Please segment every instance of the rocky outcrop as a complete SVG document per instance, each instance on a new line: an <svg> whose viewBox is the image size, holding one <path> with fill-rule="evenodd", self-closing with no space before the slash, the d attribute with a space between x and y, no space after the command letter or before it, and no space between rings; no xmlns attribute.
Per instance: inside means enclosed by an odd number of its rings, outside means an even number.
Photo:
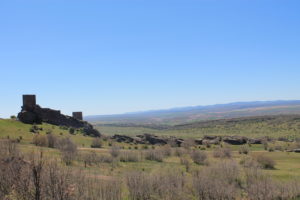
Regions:
<svg viewBox="0 0 300 200"><path fill-rule="evenodd" d="M209 135L211 136L204 136L203 138L195 139L195 143L198 145L202 145L215 144L215 145L220 144L221 140L222 141L229 144L236 145L242 145L247 143L252 144L262 144L265 140L266 142L266 138L249 138L242 136L213 136Z"/></svg>
<svg viewBox="0 0 300 200"><path fill-rule="evenodd" d="M42 108L38 105L28 107L24 106L22 107L22 111L18 114L18 118L21 122L29 124L39 124L43 122L59 126L64 126L76 128L82 128L84 133L88 135L93 136L99 137L100 133L96 130L94 129L92 125L85 121L79 120L69 116L61 114L60 111L47 108Z"/></svg>
<svg viewBox="0 0 300 200"><path fill-rule="evenodd" d="M214 144L215 145L220 144L221 140L221 137L219 136L204 136L202 140L202 145L210 145Z"/></svg>
<svg viewBox="0 0 300 200"><path fill-rule="evenodd" d="M248 143L251 144L263 144L264 140L263 139L255 138L250 138L252 139L248 139Z"/></svg>
<svg viewBox="0 0 300 200"><path fill-rule="evenodd" d="M181 145L184 141L184 140L179 138L173 137L162 137L151 134L149 134L137 135L136 137L132 137L124 135L119 135L117 134L113 136L110 138L118 142L120 142L136 144L143 144L158 145L162 145L169 144L177 146L181 146Z"/></svg>
<svg viewBox="0 0 300 200"><path fill-rule="evenodd" d="M195 139L195 144L200 145L204 144L203 143L203 139Z"/></svg>
<svg viewBox="0 0 300 200"><path fill-rule="evenodd" d="M115 135L111 137L113 139L117 141L117 142L121 142L139 144L143 144L160 145L169 144L172 146L176 146L180 147L186 141L183 139L178 138L174 136L167 137L165 136L158 136L151 134L145 134L141 135L137 135L136 137L132 137L123 135ZM224 142L233 145L254 144L262 144L266 141L271 141L271 138L266 137L256 138L248 138L244 136L222 136L208 135L198 139L193 140L194 144L199 145L218 145L222 142ZM298 148L297 151L300 151ZM293 150L290 151L293 152Z"/></svg>
<svg viewBox="0 0 300 200"><path fill-rule="evenodd" d="M239 136L225 136L227 137L223 137L223 141L229 144L234 145L239 145L246 144L248 140L248 138L247 137Z"/></svg>
<svg viewBox="0 0 300 200"><path fill-rule="evenodd" d="M136 136L140 138L144 141L146 141L146 143L154 145L163 145L168 143L168 140L165 138L160 137L155 135L149 134L144 134L142 135L138 135Z"/></svg>
<svg viewBox="0 0 300 200"><path fill-rule="evenodd" d="M296 153L300 153L300 149L294 149L293 151Z"/></svg>
<svg viewBox="0 0 300 200"><path fill-rule="evenodd" d="M173 144L174 144L179 147L181 147L184 142L184 140L179 138L175 138L171 139L170 143Z"/></svg>
<svg viewBox="0 0 300 200"><path fill-rule="evenodd" d="M111 138L117 141L118 142L131 143L135 143L142 144L136 140L132 137L124 135L117 135L119 134L112 136Z"/></svg>

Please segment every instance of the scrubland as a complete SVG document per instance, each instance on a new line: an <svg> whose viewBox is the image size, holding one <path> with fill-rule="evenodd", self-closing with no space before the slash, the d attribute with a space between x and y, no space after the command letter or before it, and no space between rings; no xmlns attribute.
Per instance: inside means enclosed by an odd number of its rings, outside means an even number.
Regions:
<svg viewBox="0 0 300 200"><path fill-rule="evenodd" d="M300 199L300 154L286 151L290 148L300 148L299 140L289 141L277 141L260 144L230 145L223 143L219 145L199 145L188 143L179 148L169 145L149 145L118 143L106 137L94 138L82 135L79 130L71 133L64 127L58 127L46 124L36 126L26 125L13 120L1 120L5 125L0 126L0 199L12 200L23 199L32 199L41 200L45 199L70 200L84 199L99 200L144 200L149 199L180 200L189 199L193 200L243 199L255 200L282 199Z"/></svg>

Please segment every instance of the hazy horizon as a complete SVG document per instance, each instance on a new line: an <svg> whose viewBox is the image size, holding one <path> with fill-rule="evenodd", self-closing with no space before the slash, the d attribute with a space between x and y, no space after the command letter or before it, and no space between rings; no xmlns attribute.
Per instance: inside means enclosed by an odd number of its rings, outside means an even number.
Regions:
<svg viewBox="0 0 300 200"><path fill-rule="evenodd" d="M223 105L227 105L241 103L247 103L262 102L260 103L269 102L278 102L282 101L283 102L296 101L300 101L300 100L295 99L291 100L292 99L288 99L286 100L262 100L246 101L228 102L214 104L198 105L193 105L189 106L189 105L177 107L161 108L145 110L133 111L125 112L121 113L103 114L99 114L85 115L85 117L96 116L98 115L101 116L117 115L132 114L139 113L157 111L164 111L176 109L188 108L201 107L214 106Z"/></svg>
<svg viewBox="0 0 300 200"><path fill-rule="evenodd" d="M172 107L159 108L140 110L130 111L119 113L112 113L106 114L108 113L104 113L96 114L98 113L92 114L87 114L84 112L83 111L84 117L97 116L103 116L118 115L131 114L156 111L165 111L175 109L189 108L198 107L203 107L212 106L225 105L241 103L251 103L258 102L262 103L269 102L277 102L284 101L282 102L296 101L300 101L300 100L294 99L289 99L283 100L285 99L281 99L277 100L262 100L244 101L226 102L220 103L200 105L200 104L193 105L189 105ZM72 110L71 112L67 113L63 111L62 110L62 114L65 114L71 116L72 114L72 112L81 111L83 110ZM0 116L0 118L8 118L13 115L16 115L17 113L11 113L13 114L9 114L6 116ZM42 107L47 108L47 105L46 107L41 104L42 103L36 103ZM20 108L21 110L22 103L21 101L20 104ZM58 110L60 109L54 108L51 109Z"/></svg>
<svg viewBox="0 0 300 200"><path fill-rule="evenodd" d="M299 85L300 63L300 27L298 26L300 18L300 2L295 0L259 0L247 1L233 0L223 1L195 0L138 1L134 0L90 1L33 1L10 0L0 2L0 53L1 79L0 118L16 115L20 111L22 102L22 94L37 94L37 103L42 106L59 110L68 115L73 111L83 111L85 115L116 114L191 106L221 104L239 102L300 99Z"/></svg>

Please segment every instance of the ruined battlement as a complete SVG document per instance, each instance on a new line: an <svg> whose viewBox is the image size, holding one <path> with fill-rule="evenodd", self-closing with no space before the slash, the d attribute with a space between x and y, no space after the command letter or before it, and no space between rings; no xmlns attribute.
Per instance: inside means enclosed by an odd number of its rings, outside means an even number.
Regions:
<svg viewBox="0 0 300 200"><path fill-rule="evenodd" d="M32 110L36 105L36 95L23 95L23 105L22 109L27 110Z"/></svg>
<svg viewBox="0 0 300 200"><path fill-rule="evenodd" d="M83 118L82 112L73 112L73 117L61 114L62 113L58 110L54 110L49 108L43 108L40 106L36 104L36 96L34 95L23 95L23 104L22 109L20 113L18 113L18 118L21 122L29 124L34 124L47 123L59 126L64 126L76 128L81 129L83 130L85 134L98 137L101 134L95 129L94 129L92 125L87 122L82 120Z"/></svg>
<svg viewBox="0 0 300 200"><path fill-rule="evenodd" d="M73 112L72 115L72 117L78 120L83 120L83 113L81 112Z"/></svg>

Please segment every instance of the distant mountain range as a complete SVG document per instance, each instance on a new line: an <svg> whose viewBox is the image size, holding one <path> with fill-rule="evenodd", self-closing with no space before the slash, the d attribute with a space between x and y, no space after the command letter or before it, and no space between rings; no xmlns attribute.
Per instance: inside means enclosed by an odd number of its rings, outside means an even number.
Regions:
<svg viewBox="0 0 300 200"><path fill-rule="evenodd" d="M141 112L129 113L114 115L100 115L88 116L84 119L95 124L162 124L173 125L187 123L210 120L219 119L237 118L242 117L261 116L268 115L291 114L300 114L300 100L282 100L278 101L266 101L244 102L240 102L225 104L221 104L205 106L198 106L177 108L162 110L147 111Z"/></svg>

